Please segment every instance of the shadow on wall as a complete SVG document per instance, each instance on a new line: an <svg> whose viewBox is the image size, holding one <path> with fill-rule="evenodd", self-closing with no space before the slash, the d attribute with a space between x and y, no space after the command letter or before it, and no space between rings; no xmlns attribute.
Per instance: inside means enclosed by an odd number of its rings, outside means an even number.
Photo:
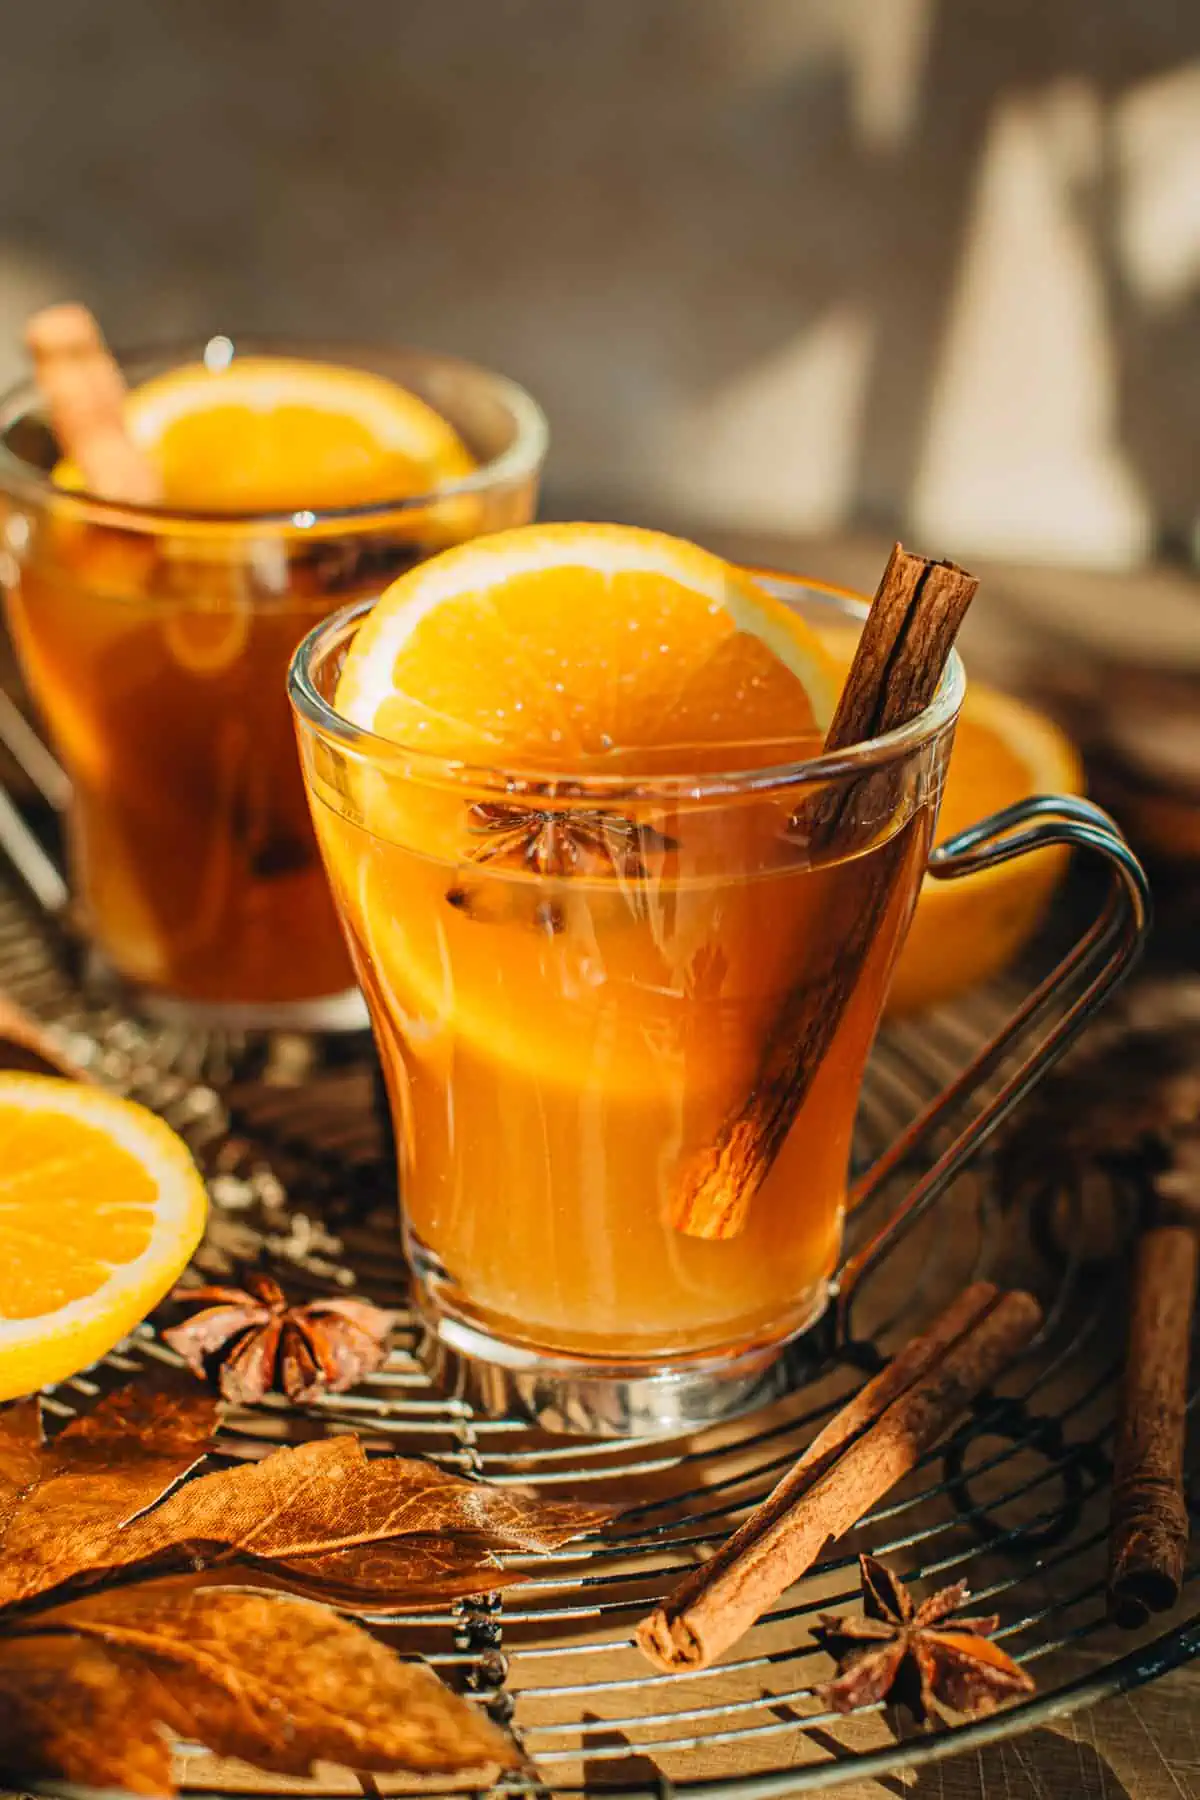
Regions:
<svg viewBox="0 0 1200 1800"><path fill-rule="evenodd" d="M557 503L702 515L718 523L802 530L907 523L950 547L1121 563L1192 530L1200 412L1200 14L1175 0L616 0L358 0L212 0L166 9L149 0L50 0L9 20L0 89L0 341L14 346L28 306L75 291L125 340L229 328L431 341L510 369L540 394L556 427L551 489Z"/></svg>

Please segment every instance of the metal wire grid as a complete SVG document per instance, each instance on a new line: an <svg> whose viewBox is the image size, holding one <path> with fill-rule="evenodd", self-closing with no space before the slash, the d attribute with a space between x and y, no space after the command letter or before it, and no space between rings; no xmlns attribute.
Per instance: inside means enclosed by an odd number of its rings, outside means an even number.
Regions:
<svg viewBox="0 0 1200 1800"><path fill-rule="evenodd" d="M1053 1226L1016 1215L982 1176L970 1176L888 1260L856 1314L863 1337L790 1400L703 1437L641 1444L552 1439L517 1419L482 1417L456 1393L433 1386L419 1359L416 1321L406 1317L387 1368L359 1391L298 1412L279 1400L229 1420L221 1444L229 1458L247 1457L314 1429L357 1429L369 1447L416 1454L495 1483L610 1494L628 1509L603 1535L552 1554L508 1558L522 1585L438 1610L374 1618L373 1628L468 1692L516 1734L530 1761L518 1784L545 1793L778 1795L816 1790L977 1746L1147 1680L1200 1652L1200 1613L1136 1640L1114 1637L1104 1618L1104 1536L1118 1346L1111 1328L1118 1273L1100 1285L1062 1243L1050 1269L1020 1263ZM312 1071L304 1045L286 1040L263 1052L236 1040L199 1041L86 1007L16 898L0 893L0 985L49 1022L101 1079L152 1104L188 1135L211 1176L217 1229L235 1251L265 1246L293 1286L351 1282L393 1303L404 1279L361 1065ZM673 1580L719 1543L771 1486L849 1390L961 1282L979 1270L1037 1283L1048 1310L1045 1331L1003 1388L763 1619L718 1669L669 1678L650 1673L629 1641L632 1628ZM867 1546L923 1585L969 1578L980 1606L1002 1613L1002 1640L1039 1678L1039 1698L989 1719L901 1742L879 1710L842 1719L821 1709L813 1690L829 1669L808 1635L817 1613L855 1605L854 1559ZM887 1034L873 1061L861 1112L858 1154L868 1162L996 1029L1011 1003L999 989ZM68 1412L140 1360L168 1355L146 1331L103 1367L58 1388L49 1403ZM189 1788L209 1792L210 1768L203 1758L186 1764ZM1080 1649L1101 1653L1080 1676ZM1186 1598L1196 1606L1196 1569Z"/></svg>

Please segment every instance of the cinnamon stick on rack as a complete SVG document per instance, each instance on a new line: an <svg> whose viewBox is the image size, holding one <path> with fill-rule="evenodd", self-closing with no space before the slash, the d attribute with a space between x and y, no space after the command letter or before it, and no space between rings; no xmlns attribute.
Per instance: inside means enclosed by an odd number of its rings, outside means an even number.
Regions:
<svg viewBox="0 0 1200 1800"><path fill-rule="evenodd" d="M85 307L74 303L52 306L33 315L26 328L26 345L32 359L36 383L47 405L51 426L63 452L77 467L88 492L113 501L152 506L162 502L161 482L154 466L128 434L124 414L126 388L123 376L105 343L95 319Z"/></svg>
<svg viewBox="0 0 1200 1800"><path fill-rule="evenodd" d="M60 1052L51 1036L38 1021L4 996L0 994L0 1073L21 1072L82 1078L82 1073Z"/></svg>
<svg viewBox="0 0 1200 1800"><path fill-rule="evenodd" d="M867 859L853 917L830 921L828 942L807 960L803 985L789 995L769 1031L752 1087L742 1107L724 1122L715 1141L687 1172L672 1208L672 1224L687 1234L709 1239L729 1238L743 1229L750 1203L777 1157L840 1023L882 921L908 842L900 831ZM950 562L935 561L907 552L898 542L893 548L859 640L855 657L825 742L826 753L845 749L909 723L933 700L957 631L977 588L977 579ZM813 849L833 841L843 808L836 803L809 822Z"/></svg>
<svg viewBox="0 0 1200 1800"><path fill-rule="evenodd" d="M1134 1627L1143 1623L1149 1613L1168 1610L1180 1597L1189 1540L1189 1518L1184 1492L1184 1452L1189 1356L1199 1258L1197 1231L1188 1223L1161 1222L1144 1229L1136 1247L1129 1333L1113 1473L1108 1590L1111 1613L1119 1624Z"/></svg>
<svg viewBox="0 0 1200 1800"><path fill-rule="evenodd" d="M635 1631L636 1643L650 1662L665 1674L705 1668L717 1659L812 1565L828 1541L844 1534L907 1473L1028 1342L1040 1325L1042 1311L1031 1295L979 1283L965 1290L924 1335L915 1339L832 1420L778 1486L710 1560L688 1576Z"/></svg>

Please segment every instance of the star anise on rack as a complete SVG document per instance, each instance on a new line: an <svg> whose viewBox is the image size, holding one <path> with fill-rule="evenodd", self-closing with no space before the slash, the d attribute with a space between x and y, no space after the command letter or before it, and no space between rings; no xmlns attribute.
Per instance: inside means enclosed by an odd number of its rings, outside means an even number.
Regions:
<svg viewBox="0 0 1200 1800"><path fill-rule="evenodd" d="M813 1637L838 1661L836 1679L815 1690L823 1703L842 1713L885 1701L904 1705L919 1725L945 1707L961 1715L982 1716L1006 1701L1030 1695L1034 1690L1032 1678L989 1638L999 1624L998 1617L950 1618L970 1595L966 1583L953 1584L916 1605L903 1583L880 1561L866 1554L859 1558L864 1612L858 1617L823 1615Z"/></svg>
<svg viewBox="0 0 1200 1800"><path fill-rule="evenodd" d="M468 831L482 841L471 851L472 861L530 872L551 879L612 874L627 880L644 880L654 859L673 847L670 840L650 826L617 813L596 809L548 809L504 803L477 803L468 810Z"/></svg>
<svg viewBox="0 0 1200 1800"><path fill-rule="evenodd" d="M257 1404L270 1390L281 1389L292 1402L307 1403L325 1392L343 1393L383 1364L395 1315L361 1300L334 1296L292 1305L275 1279L255 1270L244 1275L241 1285L180 1286L170 1298L194 1309L184 1321L162 1332L165 1340L200 1378L215 1377L223 1398L235 1405Z"/></svg>

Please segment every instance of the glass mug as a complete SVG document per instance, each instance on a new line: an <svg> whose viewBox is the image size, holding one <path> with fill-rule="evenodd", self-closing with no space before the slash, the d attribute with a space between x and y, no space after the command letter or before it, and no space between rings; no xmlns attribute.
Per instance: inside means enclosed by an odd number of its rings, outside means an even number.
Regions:
<svg viewBox="0 0 1200 1800"><path fill-rule="evenodd" d="M56 486L50 474L58 453L31 385L0 401L0 542L8 621L21 669L69 780L67 834L74 907L96 957L135 991L144 1010L234 1027L353 1027L365 1021L313 838L284 687L290 655L312 624L349 598L376 592L405 567L461 539L530 519L548 435L540 408L518 385L466 362L416 350L370 350L215 339L122 360L130 386L183 364L246 353L314 359L381 374L426 400L453 425L479 462L471 474L429 494L317 512L224 515L109 503Z"/></svg>
<svg viewBox="0 0 1200 1800"><path fill-rule="evenodd" d="M310 634L294 657L289 684L316 831L376 1035L397 1141L405 1245L429 1338L465 1359L486 1404L514 1404L556 1429L645 1433L695 1427L745 1408L780 1380L781 1356L823 1313L839 1263L853 1127L864 1069L924 874L965 678L955 655L929 708L912 724L848 751L775 770L643 780L466 768L381 740L339 716L331 702L346 650L369 607L347 607ZM703 1237L682 1201L732 1125L748 1118L782 1068L796 1085L790 1123L731 1236ZM489 854L499 831L533 844L538 833L581 833L622 846L608 875L548 875ZM822 629L863 617L862 603L797 580L765 578L771 590ZM1004 859L1012 819L987 855Z"/></svg>

